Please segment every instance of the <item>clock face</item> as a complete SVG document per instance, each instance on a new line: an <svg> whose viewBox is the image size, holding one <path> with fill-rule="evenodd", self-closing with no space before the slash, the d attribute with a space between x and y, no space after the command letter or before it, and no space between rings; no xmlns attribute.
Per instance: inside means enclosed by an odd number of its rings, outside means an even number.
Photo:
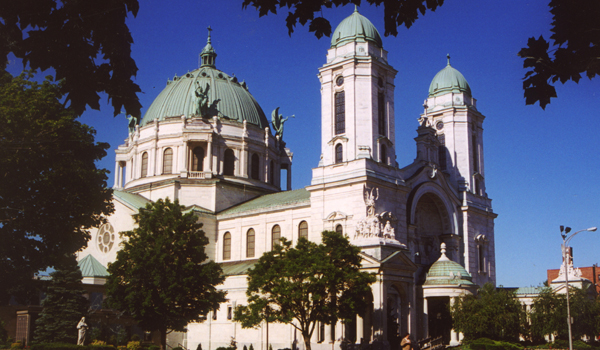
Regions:
<svg viewBox="0 0 600 350"><path fill-rule="evenodd" d="M336 81L336 85L339 86L343 85L344 81L344 80L343 76L338 76L340 77L337 77Z"/></svg>
<svg viewBox="0 0 600 350"><path fill-rule="evenodd" d="M115 240L115 235L113 227L110 223L106 223L99 228L97 235L97 239L96 239L99 250L104 253L108 253L112 248L114 244Z"/></svg>
<svg viewBox="0 0 600 350"><path fill-rule="evenodd" d="M438 130L442 130L444 126L444 123L440 121L436 123L436 129Z"/></svg>

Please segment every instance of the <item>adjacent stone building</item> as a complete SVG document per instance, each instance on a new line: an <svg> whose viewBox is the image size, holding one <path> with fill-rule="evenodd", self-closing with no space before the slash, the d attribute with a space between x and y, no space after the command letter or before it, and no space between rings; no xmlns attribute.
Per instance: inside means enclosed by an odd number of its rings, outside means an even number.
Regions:
<svg viewBox="0 0 600 350"><path fill-rule="evenodd" d="M360 313L352 324L319 327L312 340L314 350L338 348L342 342L373 344L382 349L394 348L401 333L409 331L415 340L429 336L443 336L449 344L459 341L445 320L449 298L471 292L488 281L495 284L494 213L486 191L483 143L483 114L479 112L469 85L463 75L449 63L432 78L422 116L415 116L416 159L409 165L396 163L394 97L396 71L390 64L379 31L357 10L339 24L332 35L331 46L318 75L321 85L321 159L312 172L312 183L305 188L291 190L292 154L284 142L284 118L274 111L270 123L244 82L219 70L211 38L202 51L200 68L169 81L138 124L132 119L127 139L116 151L114 196L115 212L94 234L87 249L80 253L80 259L92 258L105 266L115 259L120 241L118 232L134 228L133 214L150 201L168 197L186 206L198 216L210 241L207 250L210 258L220 263L227 278L222 288L228 291L228 302L207 316L205 323L191 324L178 342L194 350L200 342L205 350L229 345L232 336L240 347L252 344L255 349L266 349L266 324L256 329L243 329L231 320L235 306L246 303L246 273L263 253L270 250L283 237L294 242L301 236L319 243L323 229L341 232L362 249L363 268L378 275L372 287L372 305ZM275 349L303 347L299 332L289 325L269 324L269 341Z"/></svg>

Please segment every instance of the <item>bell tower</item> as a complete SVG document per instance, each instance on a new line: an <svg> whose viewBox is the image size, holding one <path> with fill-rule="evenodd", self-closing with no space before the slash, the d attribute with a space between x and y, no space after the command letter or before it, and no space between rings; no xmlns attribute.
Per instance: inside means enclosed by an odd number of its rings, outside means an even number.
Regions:
<svg viewBox="0 0 600 350"><path fill-rule="evenodd" d="M479 197L487 197L485 190L483 147L483 122L486 117L477 110L476 101L472 96L470 87L463 75L450 65L450 57L448 54L446 67L437 73L430 85L428 98L425 105L425 111L421 118L427 117L427 123L435 128L439 142L438 157L439 169L448 176L450 181L458 191L467 191Z"/></svg>
<svg viewBox="0 0 600 350"><path fill-rule="evenodd" d="M327 63L319 69L319 77L321 84L322 114L322 158L319 166L328 166L364 158L370 159L385 165L396 166L395 156L394 107L394 79L397 71L387 63L387 52L383 49L381 37L372 23L355 9L354 13L340 23L333 34L330 48L327 54Z"/></svg>

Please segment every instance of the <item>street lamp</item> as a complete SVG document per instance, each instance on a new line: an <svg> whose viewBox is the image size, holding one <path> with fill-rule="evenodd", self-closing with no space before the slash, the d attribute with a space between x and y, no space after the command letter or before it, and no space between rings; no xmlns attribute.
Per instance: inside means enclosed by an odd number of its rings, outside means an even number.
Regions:
<svg viewBox="0 0 600 350"><path fill-rule="evenodd" d="M570 312L569 290L568 275L568 267L569 263L567 259L568 244L573 237L580 232L587 231L593 232L597 230L597 228L593 227L578 231L574 233L567 237L568 233L571 231L571 227L564 227L562 224L560 227L561 235L563 240L562 249L563 261L565 278L566 288L567 314L567 318L569 338L569 350L573 350L572 341L571 319Z"/></svg>

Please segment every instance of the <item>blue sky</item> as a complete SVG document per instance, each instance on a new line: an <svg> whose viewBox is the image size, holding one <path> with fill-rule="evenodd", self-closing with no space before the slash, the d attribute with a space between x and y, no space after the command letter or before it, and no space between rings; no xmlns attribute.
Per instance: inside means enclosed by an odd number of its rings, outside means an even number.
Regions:
<svg viewBox="0 0 600 350"><path fill-rule="evenodd" d="M600 79L556 86L559 97L543 110L538 105L525 106L521 81L525 72L517 52L525 45L529 37L543 35L548 39L551 20L546 1L507 0L503 1L447 0L443 6L419 19L410 29L400 28L398 37L383 37L390 64L397 70L395 97L396 143L397 160L401 167L411 164L416 154L414 140L419 116L432 78L446 65L446 54L451 54L451 64L465 76L478 103L478 108L486 117L483 136L487 193L498 216L495 222L497 284L507 286L535 286L546 280L546 269L559 267L561 262L559 225L565 225L577 230L600 225L600 209L598 111ZM317 166L320 154L320 87L316 70L325 63L330 38L316 39L307 27L298 26L290 38L285 27L286 10L260 18L252 7L242 11L241 0L219 0L173 1L143 0L137 17L127 20L135 42L132 54L139 68L136 80L144 92L139 95L145 111L173 75L180 76L198 67L198 55L206 43L207 25L212 27L212 43L218 55L216 68L247 82L250 91L268 116L277 106L284 115L296 115L286 123L285 142L294 153L293 188L299 188L310 184L311 168ZM114 150L127 137L127 128L124 114L113 119L111 105L104 104L101 111L87 111L82 120L98 129L97 140L111 143L111 152L99 165L114 172ZM599 233L583 232L573 241L575 266L590 266L598 261L596 252L600 247ZM383 33L383 8L365 4L358 9ZM322 10L334 27L353 12L353 6ZM19 73L21 65L13 64L10 72Z"/></svg>

